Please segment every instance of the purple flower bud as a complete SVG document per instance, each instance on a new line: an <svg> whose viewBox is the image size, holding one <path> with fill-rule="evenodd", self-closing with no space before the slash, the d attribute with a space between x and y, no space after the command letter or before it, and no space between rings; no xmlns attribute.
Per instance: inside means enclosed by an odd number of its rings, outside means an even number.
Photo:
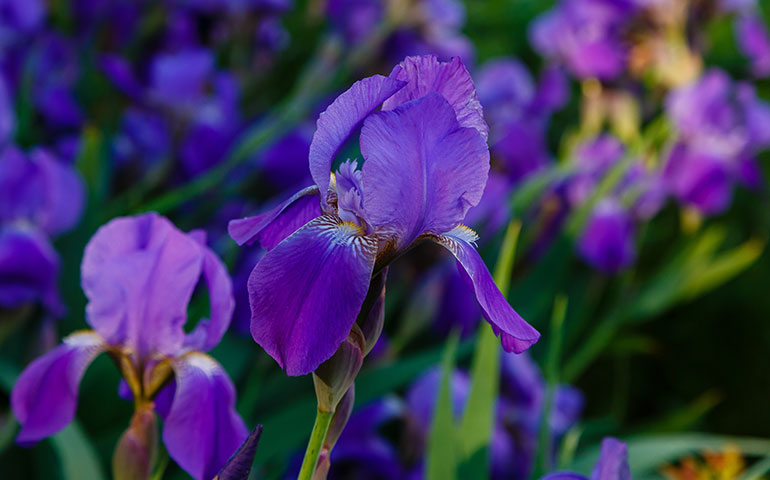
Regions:
<svg viewBox="0 0 770 480"><path fill-rule="evenodd" d="M149 478L156 461L158 446L157 420L152 405L147 403L134 413L129 427L123 434L117 444L113 458L113 477L117 480L145 480Z"/></svg>

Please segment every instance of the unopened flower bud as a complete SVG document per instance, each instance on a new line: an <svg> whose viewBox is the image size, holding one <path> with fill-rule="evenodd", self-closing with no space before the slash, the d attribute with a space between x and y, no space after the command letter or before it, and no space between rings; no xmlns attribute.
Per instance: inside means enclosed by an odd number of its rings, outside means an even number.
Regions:
<svg viewBox="0 0 770 480"><path fill-rule="evenodd" d="M156 460L158 445L157 423L152 403L148 403L139 407L132 418L130 426L122 435L117 445L113 458L113 477L117 480L145 480L150 477Z"/></svg>
<svg viewBox="0 0 770 480"><path fill-rule="evenodd" d="M230 458L214 479L215 480L241 480L249 477L259 441L262 431L262 425L257 425L238 449Z"/></svg>
<svg viewBox="0 0 770 480"><path fill-rule="evenodd" d="M348 337L342 343L333 356L320 365L314 372L313 377L319 410L325 412L334 412L337 406L352 384L362 365L366 343L360 328L355 323Z"/></svg>
<svg viewBox="0 0 770 480"><path fill-rule="evenodd" d="M385 310L385 304L386 282L388 270L387 266L382 272L373 278L366 297L363 303L361 311L357 320L357 324L361 330L365 340L365 346L364 355L367 355L378 341L383 329Z"/></svg>

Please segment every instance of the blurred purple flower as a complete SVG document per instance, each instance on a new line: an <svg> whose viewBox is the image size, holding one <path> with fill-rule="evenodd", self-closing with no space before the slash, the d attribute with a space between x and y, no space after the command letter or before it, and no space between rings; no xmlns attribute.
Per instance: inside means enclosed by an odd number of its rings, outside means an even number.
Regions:
<svg viewBox="0 0 770 480"><path fill-rule="evenodd" d="M458 59L442 64L434 57L408 57L387 77L377 75L357 82L322 113L310 149L310 171L316 185L301 191L271 212L255 217L231 221L228 232L241 245L259 240L269 251L256 266L249 280L253 338L291 375L302 375L314 370L333 354L349 333L367 293L372 276L419 240L428 239L443 245L455 255L486 316L508 351L522 352L538 340L539 334L512 309L495 285L480 256L473 247L477 234L460 223L470 207L479 203L487 178L489 159L486 143L487 129L470 75ZM342 163L336 175L329 174L339 150L362 124L360 142L364 163L360 171L355 160ZM383 112L372 113L381 105Z"/></svg>
<svg viewBox="0 0 770 480"><path fill-rule="evenodd" d="M485 115L490 124L490 139L493 158L500 160L500 165L507 171L512 184L545 167L551 159L546 142L546 133L547 123L550 113L564 104L568 93L566 80L558 69L550 69L545 72L540 84L536 86L529 72L523 64L512 58L491 60L481 68L478 77L479 98L485 110Z"/></svg>
<svg viewBox="0 0 770 480"><path fill-rule="evenodd" d="M636 8L635 3L630 0L561 0L556 6L535 20L530 31L531 43L541 55L563 63L578 78L596 77L605 80L610 80L619 76L625 71L628 49L624 36L630 19Z"/></svg>
<svg viewBox="0 0 770 480"><path fill-rule="evenodd" d="M15 111L13 105L13 100L11 97L10 92L2 75L0 73L0 148L3 148L12 137L14 133L16 125Z"/></svg>
<svg viewBox="0 0 770 480"><path fill-rule="evenodd" d="M0 9L0 52L3 52L5 48L14 44L20 41L25 37L37 31L42 25L46 11L46 4L41 0L4 0Z"/></svg>
<svg viewBox="0 0 770 480"><path fill-rule="evenodd" d="M195 176L221 161L229 150L241 127L239 107L239 88L234 76L216 70L213 53L203 48L188 48L172 53L160 53L154 57L149 67L147 86L143 87L130 64L120 57L112 55L103 57L100 62L103 71L119 89L142 107L127 108L114 147L123 164L130 159L148 166L172 154L173 139L178 138L178 155L188 176Z"/></svg>
<svg viewBox="0 0 770 480"><path fill-rule="evenodd" d="M765 77L770 75L770 35L766 26L760 16L756 14L752 15L741 15L737 22L736 28L738 44L745 56L751 60L752 64L752 72L759 77Z"/></svg>
<svg viewBox="0 0 770 480"><path fill-rule="evenodd" d="M59 259L48 238L71 229L79 219L82 211L84 196L83 182L73 168L60 162L47 151L39 149L27 154L10 145L0 151L0 304L5 308L14 308L32 301L41 301L48 311L56 316L64 312L58 297L57 281L59 265Z"/></svg>
<svg viewBox="0 0 770 480"><path fill-rule="evenodd" d="M612 437L607 437L602 441L600 455L595 465L591 475L590 480L632 480L628 459L627 448L626 444ZM545 476L540 480L589 480L590 478L579 474L570 472L556 472Z"/></svg>
<svg viewBox="0 0 770 480"><path fill-rule="evenodd" d="M664 171L664 178L669 189L680 201L707 215L723 211L729 205L732 187L736 181L743 181L751 185L756 183L755 155L770 144L770 106L757 98L754 88L745 84L734 84L725 72L712 68L696 82L673 91L667 99L666 109L679 134L679 142L671 149Z"/></svg>
<svg viewBox="0 0 770 480"><path fill-rule="evenodd" d="M628 211L616 201L608 198L601 201L594 209L578 240L578 249L582 257L594 268L609 273L616 273L632 264L635 258L634 233L633 221Z"/></svg>
<svg viewBox="0 0 770 480"><path fill-rule="evenodd" d="M210 249L205 247L202 232L184 234L163 217L151 214L115 219L99 229L86 247L81 269L82 286L89 300L85 316L93 330L77 332L65 338L63 343L29 365L19 377L11 396L12 409L22 426L16 441L23 444L35 442L64 428L73 418L76 410L78 385L88 365L103 351L115 356L137 402L146 403L155 400L156 410L164 419L163 439L170 456L197 480L212 478L247 436L246 427L234 409L235 390L225 371L214 359L203 353L216 345L228 327L233 309L232 287L225 267ZM188 304L197 285L202 278L209 290L211 318L200 320L190 333L184 332Z"/></svg>
<svg viewBox="0 0 770 480"><path fill-rule="evenodd" d="M466 63L471 63L473 58L473 47L469 39L459 31L465 23L465 7L459 0L420 0L411 4L407 13L401 12L406 21L396 27L395 31L386 39L384 48L387 58L397 61L406 56L426 55L431 54L436 55L443 60L458 56ZM326 12L331 24L341 33L347 44L354 45L365 40L384 21L389 2L382 0L329 0L326 6Z"/></svg>

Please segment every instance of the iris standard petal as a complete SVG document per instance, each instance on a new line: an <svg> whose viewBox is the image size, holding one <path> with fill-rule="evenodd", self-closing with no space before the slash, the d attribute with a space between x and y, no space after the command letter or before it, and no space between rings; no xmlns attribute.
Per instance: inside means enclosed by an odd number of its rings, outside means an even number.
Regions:
<svg viewBox="0 0 770 480"><path fill-rule="evenodd" d="M452 107L460 126L476 129L486 141L488 134L488 127L484 119L483 110L478 98L471 76L459 57L455 57L449 62L439 62L437 57L433 55L407 57L390 73L390 78L408 82L405 87L399 90L383 103L383 110L392 110L405 103L425 96L431 92L436 92L442 95Z"/></svg>
<svg viewBox="0 0 770 480"><path fill-rule="evenodd" d="M631 474L628 462L627 447L625 443L611 437L607 437L602 442L600 456L591 474L591 480L631 480Z"/></svg>
<svg viewBox="0 0 770 480"><path fill-rule="evenodd" d="M478 203L482 196L489 169L489 151L484 139L475 129L460 127L452 108L440 94L433 92L426 96L390 111L374 114L365 121L361 135L361 150L365 160L362 172L363 204L367 221L377 230L396 236L398 248L405 248L423 232L441 233L450 230L462 221L468 209Z"/></svg>
<svg viewBox="0 0 770 480"><path fill-rule="evenodd" d="M375 75L361 80L355 83L346 91L339 96L319 117L316 130L309 150L309 166L312 177L321 192L322 203L326 204L326 195L329 185L332 162L340 149L352 133L356 130L363 120L377 108L388 98L405 85L403 81L379 75Z"/></svg>
<svg viewBox="0 0 770 480"><path fill-rule="evenodd" d="M87 322L111 344L121 344L132 348L140 357L150 353L175 354L182 345L185 337L183 327L187 317L187 306L200 276L203 260L203 248L196 240L180 231L168 220L154 213L115 219L99 229L86 246L81 269L82 285L89 302L86 308Z"/></svg>
<svg viewBox="0 0 770 480"><path fill-rule="evenodd" d="M207 351L218 344L230 324L235 305L232 282L226 268L220 259L208 248L203 245L203 277L209 291L210 319L201 319L193 331L186 337L185 345L196 350Z"/></svg>
<svg viewBox="0 0 770 480"><path fill-rule="evenodd" d="M267 212L260 215L230 221L228 225L228 233L238 245L250 244L258 240L263 247L269 250L273 248L285 238L293 233L309 221L321 215L320 203L318 186L311 186L301 190L288 199Z"/></svg>
<svg viewBox="0 0 770 480"><path fill-rule="evenodd" d="M214 359L202 353L194 352L174 360L174 368L176 388L172 405L163 425L163 440L170 455L189 475L198 480L207 480L213 478L248 435L248 430L240 417L235 410L235 389L227 374Z"/></svg>
<svg viewBox="0 0 770 480"><path fill-rule="evenodd" d="M496 285L485 264L473 245L477 238L474 232L465 226L460 226L442 235L429 237L447 249L457 258L459 270L464 274L469 287L473 290L487 320L491 325L496 334L499 334L503 348L508 352L520 353L526 350L539 340L540 334L521 317L509 304Z"/></svg>
<svg viewBox="0 0 770 480"><path fill-rule="evenodd" d="M73 420L76 410L79 384L87 367L99 353L103 352L106 346L99 336L91 330L72 334L64 339L63 343L30 364L22 373L16 383L11 395L11 408L22 426L16 441L22 444L35 442L59 431Z"/></svg>
<svg viewBox="0 0 770 480"><path fill-rule="evenodd" d="M368 290L377 250L377 240L364 235L357 225L341 221L337 216L325 215L313 220L287 238L263 257L253 270L248 285L252 315L251 332L254 340L266 350L290 376L303 375L313 371L333 354L349 333Z"/></svg>

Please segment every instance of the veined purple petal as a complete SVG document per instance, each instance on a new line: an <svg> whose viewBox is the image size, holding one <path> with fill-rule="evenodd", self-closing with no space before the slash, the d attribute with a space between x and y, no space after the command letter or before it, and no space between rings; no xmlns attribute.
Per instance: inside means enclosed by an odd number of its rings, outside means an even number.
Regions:
<svg viewBox="0 0 770 480"><path fill-rule="evenodd" d="M477 238L474 232L465 226L459 226L453 230L438 236L431 236L431 239L445 247L457 258L460 269L464 274L469 287L473 290L486 318L491 325L496 334L499 334L503 348L508 352L521 353L538 341L540 334L521 317L509 304L496 285L485 264L472 244Z"/></svg>
<svg viewBox="0 0 770 480"><path fill-rule="evenodd" d="M460 127L450 104L439 93L431 92L426 96L391 111L377 113L369 117L364 124L361 135L361 151L366 160L362 169L363 203L367 221L377 229L397 237L397 248L405 248L424 232L440 233L450 230L461 222L469 208L478 204L482 196L489 169L489 150L483 138L475 129Z"/></svg>
<svg viewBox="0 0 770 480"><path fill-rule="evenodd" d="M320 200L318 196L319 191L317 186L310 186L298 192L288 199L269 211L260 215L230 221L228 225L228 233L238 245L250 244L258 240L263 247L270 250L287 237L311 220L321 215Z"/></svg>
<svg viewBox="0 0 770 480"><path fill-rule="evenodd" d="M440 62L435 55L408 57L396 67L389 76L395 79L407 82L406 86L394 94L383 103L383 110L392 110L408 102L425 96L432 92L440 93L452 107L455 113L457 120L461 126L476 129L486 141L489 129L484 119L482 107L469 72L458 57L454 57L450 62Z"/></svg>
<svg viewBox="0 0 770 480"><path fill-rule="evenodd" d="M230 323L235 306L232 282L226 268L220 259L202 243L204 251L202 273L208 289L211 319L201 319L194 330L188 335L185 342L186 346L196 350L207 351L217 345L226 331Z"/></svg>
<svg viewBox="0 0 770 480"><path fill-rule="evenodd" d="M44 234L34 227L28 228L10 225L0 229L0 308L16 308L26 303L38 300L42 302L48 310L55 314L61 314L63 309L58 295L57 280L59 269L59 257Z"/></svg>
<svg viewBox="0 0 770 480"><path fill-rule="evenodd" d="M375 75L361 80L355 83L345 92L338 97L319 117L317 123L317 128L310 146L309 157L309 165L311 174L321 194L321 203L326 204L326 196L329 186L332 162L340 149L349 137L367 117L388 98L405 85L403 81L379 75Z"/></svg>
<svg viewBox="0 0 770 480"><path fill-rule="evenodd" d="M602 442L600 456L591 475L591 480L631 480L631 474L628 462L626 444L612 437L607 437Z"/></svg>
<svg viewBox="0 0 770 480"><path fill-rule="evenodd" d="M59 431L72 421L75 415L78 395L78 386L87 367L106 346L101 338L95 332L86 331L73 334L64 339L63 343L30 364L22 373L15 385L11 397L12 410L22 426L16 441L22 444L35 442Z"/></svg>
<svg viewBox="0 0 770 480"><path fill-rule="evenodd" d="M183 326L187 318L187 306L201 273L204 248L194 239L180 231L168 220L154 213L115 219L99 229L86 246L81 269L82 285L89 302L86 308L87 321L108 343L125 345L133 349L140 357L150 353L175 354L182 346L185 336Z"/></svg>
<svg viewBox="0 0 770 480"><path fill-rule="evenodd" d="M194 352L174 360L174 367L176 388L172 405L163 427L163 440L170 455L189 475L198 480L207 480L213 478L248 435L248 430L235 409L235 389L227 374L213 358L201 353Z"/></svg>
<svg viewBox="0 0 770 480"><path fill-rule="evenodd" d="M337 217L326 215L313 220L283 241L274 249L268 252L252 271L248 285L252 314L251 332L254 339L292 376L303 375L313 371L333 354L349 333L368 290L377 250L377 241L372 237L365 236L358 226L343 222Z"/></svg>

